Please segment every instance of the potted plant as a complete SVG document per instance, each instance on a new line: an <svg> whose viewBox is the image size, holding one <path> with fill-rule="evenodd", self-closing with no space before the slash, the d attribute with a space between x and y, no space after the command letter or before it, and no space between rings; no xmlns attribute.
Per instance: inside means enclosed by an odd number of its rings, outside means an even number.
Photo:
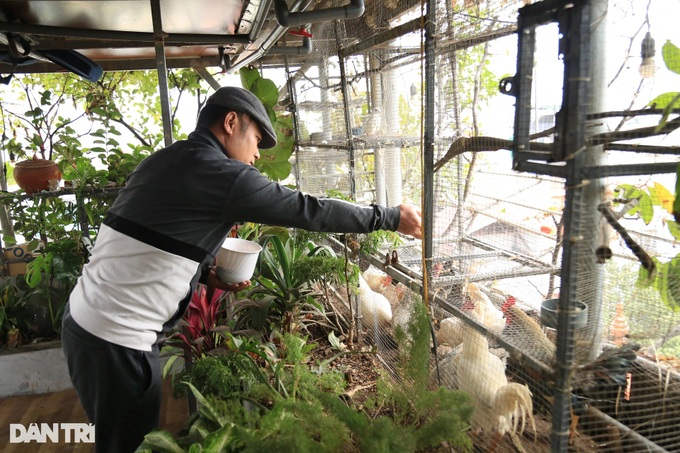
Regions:
<svg viewBox="0 0 680 453"><path fill-rule="evenodd" d="M15 348L21 345L27 331L28 323L27 319L28 315L26 308L26 299L22 295L17 286L15 279L11 277L5 277L0 286L0 349L11 348Z"/></svg>
<svg viewBox="0 0 680 453"><path fill-rule="evenodd" d="M28 264L25 280L28 287L25 295L27 308L32 317L31 330L36 336L47 337L60 333L61 320L67 299L81 273L84 260L81 244L73 239L64 239L59 241L50 243L44 248L43 252Z"/></svg>
<svg viewBox="0 0 680 453"><path fill-rule="evenodd" d="M8 130L6 116L10 116L9 126L12 131L12 138L7 142L3 141L3 146L8 153L11 161L21 159L14 166L13 176L17 184L27 193L31 194L44 190L55 190L61 178L61 172L57 164L53 159L53 151L61 139L61 133L74 121L59 115L59 110L65 99L65 93L54 97L51 91L46 89L36 93L24 85L24 91L30 109L23 113L13 112L3 108L3 131ZM24 138L18 137L17 130L24 130Z"/></svg>

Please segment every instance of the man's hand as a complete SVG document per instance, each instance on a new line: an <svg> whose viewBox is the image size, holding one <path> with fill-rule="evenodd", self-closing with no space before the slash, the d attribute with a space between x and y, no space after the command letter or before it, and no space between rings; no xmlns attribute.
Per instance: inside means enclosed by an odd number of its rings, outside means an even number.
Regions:
<svg viewBox="0 0 680 453"><path fill-rule="evenodd" d="M417 239L422 239L422 219L420 210L413 205L407 204L403 204L399 206L400 212L400 222L397 231L404 234L409 235Z"/></svg>
<svg viewBox="0 0 680 453"><path fill-rule="evenodd" d="M249 279L243 282L237 283L232 284L221 281L217 275L215 269L211 268L207 277L206 282L207 286L224 290L225 291L237 292L248 287L251 283Z"/></svg>

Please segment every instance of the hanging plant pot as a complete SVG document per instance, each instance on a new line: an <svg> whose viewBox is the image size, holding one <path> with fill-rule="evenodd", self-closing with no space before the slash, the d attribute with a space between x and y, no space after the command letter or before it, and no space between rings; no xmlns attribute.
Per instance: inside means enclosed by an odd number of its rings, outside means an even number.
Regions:
<svg viewBox="0 0 680 453"><path fill-rule="evenodd" d="M49 159L34 159L22 161L17 163L14 169L14 178L17 183L26 193L31 194L44 190L54 189L63 176L57 164Z"/></svg>

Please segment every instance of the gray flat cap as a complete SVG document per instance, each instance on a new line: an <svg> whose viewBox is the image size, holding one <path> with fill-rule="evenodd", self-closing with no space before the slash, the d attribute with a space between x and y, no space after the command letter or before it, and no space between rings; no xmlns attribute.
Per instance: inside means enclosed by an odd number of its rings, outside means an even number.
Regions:
<svg viewBox="0 0 680 453"><path fill-rule="evenodd" d="M230 111L246 113L259 124L262 134L262 139L258 145L260 149L266 149L274 147L277 144L276 135L268 115L261 101L251 92L242 88L236 87L221 87L212 95L207 99L206 106L212 105L222 107Z"/></svg>

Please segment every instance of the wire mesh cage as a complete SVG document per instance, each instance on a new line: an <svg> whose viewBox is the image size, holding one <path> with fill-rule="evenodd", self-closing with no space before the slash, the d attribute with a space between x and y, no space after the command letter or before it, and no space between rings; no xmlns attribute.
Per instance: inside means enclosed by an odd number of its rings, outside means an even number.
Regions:
<svg viewBox="0 0 680 453"><path fill-rule="evenodd" d="M680 422L678 391L678 303L677 226L671 212L678 151L672 89L679 67L666 16L676 7L660 1L599 0L530 2L449 0L445 2L366 2L366 13L359 19L313 26L316 50L290 72L298 120L297 183L304 190L321 196L335 190L360 202L390 205L413 201L424 206L425 238L396 247L397 266L388 253L362 262L364 271L369 263L393 277L392 283L372 288L387 295L389 316L357 304L366 341L378 347L382 363L398 378L395 328L407 325L411 306L425 294L434 327L431 383L464 390L474 395L479 413L473 418L476 450L487 451L505 433L497 449L536 451L679 451L680 442L670 427ZM502 395L515 405L502 406Z"/></svg>

